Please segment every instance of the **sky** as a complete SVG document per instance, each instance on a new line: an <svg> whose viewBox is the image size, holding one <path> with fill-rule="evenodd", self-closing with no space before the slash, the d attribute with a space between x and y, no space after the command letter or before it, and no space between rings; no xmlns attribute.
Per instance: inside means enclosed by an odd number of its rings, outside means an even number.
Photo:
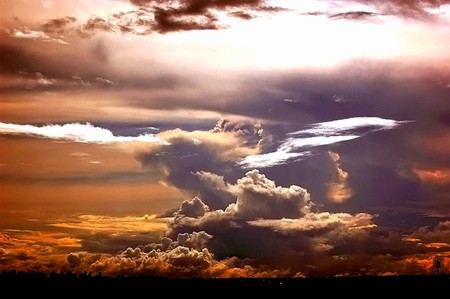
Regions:
<svg viewBox="0 0 450 299"><path fill-rule="evenodd" d="M435 273L435 260L441 260L441 273L450 273L450 17L450 0L339 1L317 0L296 1L292 0L0 0L0 270L87 272L115 275L147 274L174 277L285 277L426 274Z"/></svg>

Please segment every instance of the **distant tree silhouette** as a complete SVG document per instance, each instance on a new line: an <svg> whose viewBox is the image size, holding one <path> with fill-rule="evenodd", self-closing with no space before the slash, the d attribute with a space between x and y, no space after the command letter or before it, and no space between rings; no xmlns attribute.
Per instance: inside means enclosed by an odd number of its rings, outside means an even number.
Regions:
<svg viewBox="0 0 450 299"><path fill-rule="evenodd" d="M435 261L435 265L437 274L441 274L440 273L441 262L439 258L438 257Z"/></svg>

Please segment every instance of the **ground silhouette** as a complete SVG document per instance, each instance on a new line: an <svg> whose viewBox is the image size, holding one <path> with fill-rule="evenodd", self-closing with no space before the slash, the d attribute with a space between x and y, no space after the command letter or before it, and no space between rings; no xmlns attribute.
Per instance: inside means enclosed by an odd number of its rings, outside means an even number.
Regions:
<svg viewBox="0 0 450 299"><path fill-rule="evenodd" d="M49 274L38 272L2 271L0 275L0 288L3 294L9 291L16 295L32 293L37 294L43 292L49 296L66 294L70 298L96 293L105 295L110 294L115 295L137 293L148 294L144 297L156 297L156 294L165 294L169 296L180 295L191 298L212 298L225 295L243 297L242 294L249 294L276 295L277 299L281 295L294 295L299 298L310 297L311 291L313 295L330 294L341 297L367 297L380 296L399 297L403 298L407 295L417 295L422 294L427 297L434 296L445 298L450 292L450 275L379 276L339 277L280 278L244 278L222 279L186 278L169 278L158 276L147 276L143 275L110 277L99 274L93 275L89 273L75 274L70 272L66 273L57 273L53 272Z"/></svg>

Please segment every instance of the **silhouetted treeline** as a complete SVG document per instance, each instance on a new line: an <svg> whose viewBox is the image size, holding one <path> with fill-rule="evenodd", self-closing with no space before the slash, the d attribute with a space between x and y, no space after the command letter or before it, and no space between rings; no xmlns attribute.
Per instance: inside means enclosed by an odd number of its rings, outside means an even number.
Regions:
<svg viewBox="0 0 450 299"><path fill-rule="evenodd" d="M80 274L68 273L57 273L53 272L49 274L38 272L2 271L0 275L0 285L1 291L12 291L16 293L39 292L46 291L49 295L65 291L72 295L82 295L93 291L105 294L115 294L127 292L137 293L141 292L154 293L163 292L169 295L190 295L194 297L206 297L213 298L217 295L238 295L240 291L245 292L251 291L257 294L297 294L301 297L305 297L305 292L313 292L317 294L340 294L349 297L354 297L370 295L384 295L399 294L403 299L403 295L410 295L427 294L427 297L434 294L440 298L440 294L448 294L450 290L450 275L384 276L340 277L281 278L241 278L225 279L183 278L169 278L158 276L147 276L143 275L129 276L120 276L112 277L87 273Z"/></svg>

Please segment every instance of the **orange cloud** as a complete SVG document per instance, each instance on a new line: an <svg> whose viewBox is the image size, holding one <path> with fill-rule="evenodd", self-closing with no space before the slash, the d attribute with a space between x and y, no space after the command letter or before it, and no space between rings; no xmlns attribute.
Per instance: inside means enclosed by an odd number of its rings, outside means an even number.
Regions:
<svg viewBox="0 0 450 299"><path fill-rule="evenodd" d="M13 269L27 271L41 271L45 272L56 271L60 271L66 264L67 253L81 248L80 240L64 233L57 233L36 231L20 230L5 230L0 235L0 269Z"/></svg>
<svg viewBox="0 0 450 299"><path fill-rule="evenodd" d="M340 203L344 202L353 196L354 193L352 189L348 184L348 180L349 174L341 168L340 155L335 152L329 151L328 153L332 161L333 165L333 177L331 183L329 184L328 191L327 195L329 200L336 203Z"/></svg>
<svg viewBox="0 0 450 299"><path fill-rule="evenodd" d="M416 168L414 168L413 171L419 178L423 183L435 184L440 185L445 185L450 183L450 169L445 169L427 170Z"/></svg>

